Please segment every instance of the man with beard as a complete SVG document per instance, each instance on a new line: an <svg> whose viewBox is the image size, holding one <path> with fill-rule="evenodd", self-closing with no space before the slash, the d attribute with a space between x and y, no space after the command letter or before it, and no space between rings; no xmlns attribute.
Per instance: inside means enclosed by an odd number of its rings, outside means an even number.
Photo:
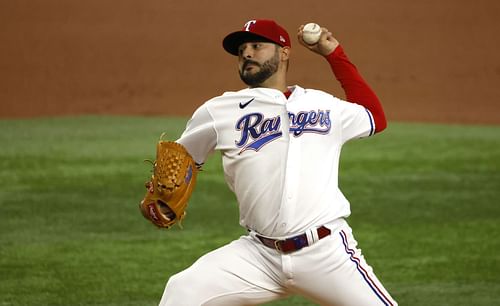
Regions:
<svg viewBox="0 0 500 306"><path fill-rule="evenodd" d="M177 142L185 146L200 166L213 151L218 150L222 153L224 173L228 186L235 194L239 205L240 225L248 230L248 234L203 256L187 269L171 277L167 283L160 305L256 305L298 294L322 305L364 306L369 305L397 305L379 281L363 257L346 219L350 214L350 204L338 187L338 170L341 147L348 140L370 136L386 128L386 120L379 100L344 53L343 49L328 29L323 28L319 42L308 46L302 39L302 25L298 30L297 36L300 44L325 58L345 91L347 102L322 91L287 85L287 74L291 50L290 38L286 30L273 20L249 20L240 31L230 33L223 41L223 47L229 53L238 57L238 66L241 79L249 87L236 92L227 92L206 102L196 110Z"/></svg>

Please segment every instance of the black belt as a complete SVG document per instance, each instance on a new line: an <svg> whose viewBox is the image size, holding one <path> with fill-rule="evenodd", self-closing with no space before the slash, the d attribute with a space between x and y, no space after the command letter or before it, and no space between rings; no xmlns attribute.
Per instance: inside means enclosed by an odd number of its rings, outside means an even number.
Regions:
<svg viewBox="0 0 500 306"><path fill-rule="evenodd" d="M309 244L307 238L306 233L299 235L282 240L277 239L273 239L261 236L256 233L256 237L266 246L270 248L275 249L283 253L288 253L296 251L308 246ZM318 238L321 239L331 234L331 230L324 226L320 226L322 227L317 228Z"/></svg>

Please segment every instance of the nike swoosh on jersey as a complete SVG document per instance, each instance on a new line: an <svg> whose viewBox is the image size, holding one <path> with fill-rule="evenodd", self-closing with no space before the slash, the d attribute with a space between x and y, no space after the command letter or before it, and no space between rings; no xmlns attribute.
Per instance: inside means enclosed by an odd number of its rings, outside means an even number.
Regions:
<svg viewBox="0 0 500 306"><path fill-rule="evenodd" d="M240 102L239 105L240 109L244 109L247 106L252 102L254 101L255 97L253 98L248 101L244 103Z"/></svg>

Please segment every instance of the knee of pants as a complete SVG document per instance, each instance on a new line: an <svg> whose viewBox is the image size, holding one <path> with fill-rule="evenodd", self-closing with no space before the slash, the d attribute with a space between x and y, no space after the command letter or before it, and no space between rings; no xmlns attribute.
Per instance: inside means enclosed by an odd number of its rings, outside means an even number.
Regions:
<svg viewBox="0 0 500 306"><path fill-rule="evenodd" d="M208 287L206 282L200 281L200 278L192 275L189 269L171 276L167 283L159 306L183 306L204 305L204 301L212 294Z"/></svg>
<svg viewBox="0 0 500 306"><path fill-rule="evenodd" d="M182 296L189 296L189 293L193 293L194 279L187 277L183 271L170 277L167 282L164 294L168 297L172 298L177 295Z"/></svg>

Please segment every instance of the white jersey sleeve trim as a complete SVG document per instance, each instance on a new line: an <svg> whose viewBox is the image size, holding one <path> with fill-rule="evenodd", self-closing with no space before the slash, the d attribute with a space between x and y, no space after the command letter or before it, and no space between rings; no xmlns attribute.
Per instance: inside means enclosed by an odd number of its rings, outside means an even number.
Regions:
<svg viewBox="0 0 500 306"><path fill-rule="evenodd" d="M375 125L373 117L370 111L363 106L358 104L341 100L337 100L340 111L341 120L342 124L342 144L343 144L350 140L362 138L372 136L375 132Z"/></svg>
<svg viewBox="0 0 500 306"><path fill-rule="evenodd" d="M365 109L368 115L370 122L371 129L369 135L370 136L374 135L375 129L375 123L373 117L373 116L370 111L366 108Z"/></svg>

